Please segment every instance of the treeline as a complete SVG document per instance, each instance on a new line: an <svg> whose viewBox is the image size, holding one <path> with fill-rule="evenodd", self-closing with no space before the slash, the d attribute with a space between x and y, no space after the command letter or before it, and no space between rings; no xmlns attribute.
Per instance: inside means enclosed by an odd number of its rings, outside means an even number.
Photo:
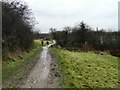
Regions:
<svg viewBox="0 0 120 90"><path fill-rule="evenodd" d="M112 53L116 53L120 55L120 32L115 31L113 32L108 31L108 32L103 29L94 31L94 30L91 29L88 25L83 22L81 22L81 23L74 27L66 27L62 30L64 31L57 31L57 30L52 28L50 29L51 33L53 36L53 37L60 46L70 50L78 50L87 51L94 50L103 51L107 50L111 52Z"/></svg>
<svg viewBox="0 0 120 90"><path fill-rule="evenodd" d="M15 51L20 49L21 50L27 50L31 49L33 45L33 41L34 37L33 36L34 34L32 28L33 30L34 22L34 18L32 17L32 13L30 9L28 7L26 3L22 2L17 0L18 1L11 0L13 1L9 0L11 1L5 0L1 0L3 1L0 1L2 4L2 50L3 60L4 58L8 52L15 52Z"/></svg>

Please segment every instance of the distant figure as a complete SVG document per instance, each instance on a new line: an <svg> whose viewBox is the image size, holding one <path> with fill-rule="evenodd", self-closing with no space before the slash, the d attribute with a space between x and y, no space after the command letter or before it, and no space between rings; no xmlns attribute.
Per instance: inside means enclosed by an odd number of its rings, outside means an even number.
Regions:
<svg viewBox="0 0 120 90"><path fill-rule="evenodd" d="M49 42L47 40L46 44L49 45Z"/></svg>
<svg viewBox="0 0 120 90"><path fill-rule="evenodd" d="M44 45L43 39L41 42L42 46Z"/></svg>

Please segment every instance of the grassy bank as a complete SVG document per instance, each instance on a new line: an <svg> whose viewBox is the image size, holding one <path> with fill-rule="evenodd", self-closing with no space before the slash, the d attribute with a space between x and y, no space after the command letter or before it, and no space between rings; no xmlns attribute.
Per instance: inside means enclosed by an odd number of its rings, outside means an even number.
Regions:
<svg viewBox="0 0 120 90"><path fill-rule="evenodd" d="M33 49L29 52L24 52L20 51L16 52L18 53L10 54L8 60L5 61L7 62L3 62L2 69L2 86L5 87L13 88L14 87L19 87L22 81L22 79L26 78L24 77L28 75L30 71L37 61L38 55L39 55L41 50L42 50L42 46L41 45L40 40L34 40L34 49Z"/></svg>
<svg viewBox="0 0 120 90"><path fill-rule="evenodd" d="M118 58L110 55L104 55L96 54L93 52L86 52L88 53L82 52L72 52L70 51L57 48L53 48L52 50L53 52L59 60L59 63L60 65L63 82L63 87L66 88L84 88L107 88L111 87L112 88L116 88L118 83Z"/></svg>

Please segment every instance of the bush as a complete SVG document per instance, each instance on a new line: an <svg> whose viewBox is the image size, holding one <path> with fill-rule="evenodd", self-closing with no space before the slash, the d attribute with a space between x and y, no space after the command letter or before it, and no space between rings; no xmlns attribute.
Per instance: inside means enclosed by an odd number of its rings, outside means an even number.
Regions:
<svg viewBox="0 0 120 90"><path fill-rule="evenodd" d="M80 24L72 28L70 27L65 28L67 29L63 29L63 31L58 31L55 29L50 29L54 39L56 40L57 44L58 44L62 47L65 47L66 49L73 50L75 49L79 51L80 50L86 51L93 50L105 51L106 50L112 51L116 50L120 50L120 32L106 32L106 31L102 29L98 31L95 31L91 29L88 25L83 22L80 23Z"/></svg>
<svg viewBox="0 0 120 90"><path fill-rule="evenodd" d="M32 32L33 22L34 18L30 16L31 14L31 12L26 3L23 3L19 1L13 1L3 0L2 3L2 40L3 56L5 56L7 52L14 52L18 49L25 50L27 50L31 48L33 44L33 30Z"/></svg>

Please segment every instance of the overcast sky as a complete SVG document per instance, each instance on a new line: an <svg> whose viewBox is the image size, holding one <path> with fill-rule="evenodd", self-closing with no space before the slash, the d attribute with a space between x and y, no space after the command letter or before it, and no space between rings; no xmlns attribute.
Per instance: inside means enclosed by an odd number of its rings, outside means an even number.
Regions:
<svg viewBox="0 0 120 90"><path fill-rule="evenodd" d="M28 5L30 9L31 7L34 16L39 24L38 23L35 27L35 29L41 31L39 32L46 33L50 31L48 30L52 27L57 29L60 30L66 26L74 26L82 21L83 21L88 24L88 25L94 29L97 27L100 29L102 28L107 29L112 29L117 30L118 28L118 1L120 0L24 0Z"/></svg>

